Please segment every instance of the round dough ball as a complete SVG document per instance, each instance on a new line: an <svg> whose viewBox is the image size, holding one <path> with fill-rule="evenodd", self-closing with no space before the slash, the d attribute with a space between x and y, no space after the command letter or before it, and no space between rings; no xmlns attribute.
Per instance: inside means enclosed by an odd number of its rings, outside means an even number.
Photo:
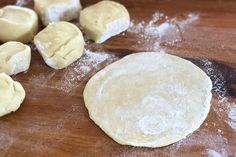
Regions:
<svg viewBox="0 0 236 157"><path fill-rule="evenodd" d="M51 23L43 30L36 35L34 39L34 43L42 56L47 65L55 69L61 69L66 67L71 64L82 56L84 48L84 40L81 32L78 27L77 27L73 24L66 22L54 22L56 23Z"/></svg>
<svg viewBox="0 0 236 157"><path fill-rule="evenodd" d="M80 16L80 24L82 27L88 38L93 40L97 43L102 43L111 37L121 33L122 32L128 29L130 24L130 17L128 12L126 8L122 5L116 2L110 1L102 1L95 4L93 5L88 7L81 11Z"/></svg>
<svg viewBox="0 0 236 157"><path fill-rule="evenodd" d="M79 17L79 13L82 7L81 8L80 0L34 0L34 7L36 11L40 16L42 21L45 26L52 22L65 21L70 21L74 19Z"/></svg>
<svg viewBox="0 0 236 157"><path fill-rule="evenodd" d="M120 144L136 146L151 147L160 147L168 145L181 140L194 131L199 128L207 116L211 105L210 102L212 96L211 92L212 84L208 76L198 67L188 61L172 55L156 53L138 53L126 57L108 66L90 79L85 88L84 93L84 100L91 119L107 133L112 138Z"/></svg>
<svg viewBox="0 0 236 157"><path fill-rule="evenodd" d="M15 111L19 108L25 97L25 92L21 84L17 82L12 80L12 78L7 75L3 73L0 73L0 110L0 117ZM3 93L5 94L2 94Z"/></svg>
<svg viewBox="0 0 236 157"><path fill-rule="evenodd" d="M19 42L8 42L0 46L0 73L4 72L5 73L9 75L14 75L25 71L29 69L31 58L31 51L30 47Z"/></svg>
<svg viewBox="0 0 236 157"><path fill-rule="evenodd" d="M9 6L4 7L0 9L0 29L1 27L0 36L0 41L4 42L11 41L17 41L21 42L26 43L32 40L38 29L38 17L36 13L33 10L26 8L15 6L7 5Z"/></svg>

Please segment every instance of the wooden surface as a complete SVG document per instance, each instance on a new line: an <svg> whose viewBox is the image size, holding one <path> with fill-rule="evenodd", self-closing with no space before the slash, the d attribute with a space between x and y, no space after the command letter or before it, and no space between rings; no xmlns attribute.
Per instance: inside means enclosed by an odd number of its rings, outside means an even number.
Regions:
<svg viewBox="0 0 236 157"><path fill-rule="evenodd" d="M12 77L23 84L27 94L26 98L20 109L16 112L0 118L0 156L3 157L50 157L107 156L121 157L132 156L213 156L236 156L236 112L234 107L236 103L236 1L232 0L140 0L118 0L127 7L134 22L138 23L144 20L147 24L151 19L153 14L158 11L165 14L169 19L177 17L181 20L188 14L193 14L198 16L197 20L186 27L181 32L182 39L178 42L160 41L160 47L168 53L183 57L192 61L199 66L210 75L214 85L212 107L206 121L198 130L181 141L166 147L153 149L124 146L119 145L110 138L97 126L89 119L88 113L84 105L82 93L86 83L91 76L106 65L128 54L143 51L154 51L158 49L149 45L157 39L147 38L142 38L137 34L130 32L131 31L113 38L101 45L97 45L92 43L88 43L87 48L96 51L104 51L110 56L96 67L92 61L90 71L85 75L81 76L80 61L65 69L57 71L46 66L38 52L34 49L32 53L32 61L29 71ZM10 4L15 4L14 0L0 0L0 7ZM87 6L96 2L95 0L82 0L83 6ZM26 6L32 8L33 3L29 2Z"/></svg>

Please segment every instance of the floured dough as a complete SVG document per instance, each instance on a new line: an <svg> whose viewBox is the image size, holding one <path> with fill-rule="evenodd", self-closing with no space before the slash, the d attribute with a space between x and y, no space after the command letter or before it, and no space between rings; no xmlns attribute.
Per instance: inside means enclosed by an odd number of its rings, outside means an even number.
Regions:
<svg viewBox="0 0 236 157"><path fill-rule="evenodd" d="M9 75L14 75L25 71L29 69L31 58L31 51L30 47L19 42L8 42L0 46L0 73L4 72L5 73Z"/></svg>
<svg viewBox="0 0 236 157"><path fill-rule="evenodd" d="M70 21L74 19L79 17L79 13L82 7L81 8L80 0L34 0L34 7L36 11L40 16L42 21L45 26L52 22L65 21Z"/></svg>
<svg viewBox="0 0 236 157"><path fill-rule="evenodd" d="M0 9L0 29L1 27L0 36L0 41L4 42L11 41L17 41L25 43L31 41L36 33L37 33L38 27L38 17L36 13L32 10L30 9L17 6L13 6L9 5Z"/></svg>
<svg viewBox="0 0 236 157"><path fill-rule="evenodd" d="M51 23L43 30L36 35L34 39L34 42L38 50L42 56L47 65L55 69L61 69L66 67L81 57L83 53L84 47L84 40L81 32L78 27L77 27L73 24L66 22L54 22L56 23Z"/></svg>
<svg viewBox="0 0 236 157"><path fill-rule="evenodd" d="M84 100L91 119L107 133L112 138L120 144L136 146L153 147L160 147L168 145L178 141L182 139L200 127L209 112L210 106L212 83L208 76L199 68L190 62L175 56L164 54L147 52L130 55L108 66L90 79L84 91Z"/></svg>
<svg viewBox="0 0 236 157"><path fill-rule="evenodd" d="M97 43L101 43L105 41L111 37L121 33L122 32L129 28L130 22L130 17L128 12L126 8L122 5L116 2L110 1L102 1L98 3L88 7L81 11L80 16L80 23L88 38L93 40Z"/></svg>
<svg viewBox="0 0 236 157"><path fill-rule="evenodd" d="M17 82L12 80L12 78L7 75L3 73L0 73L0 110L0 117L15 111L19 108L25 97L25 92L21 84Z"/></svg>

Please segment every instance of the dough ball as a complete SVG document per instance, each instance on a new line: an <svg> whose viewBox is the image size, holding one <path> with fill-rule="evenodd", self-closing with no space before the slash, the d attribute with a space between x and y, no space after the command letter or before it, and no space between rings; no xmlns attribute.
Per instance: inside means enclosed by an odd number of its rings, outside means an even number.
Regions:
<svg viewBox="0 0 236 157"><path fill-rule="evenodd" d="M25 92L21 84L17 82L12 80L13 79L4 73L0 73L0 110L0 117L15 111L19 108L25 97Z"/></svg>
<svg viewBox="0 0 236 157"><path fill-rule="evenodd" d="M148 147L160 147L168 145L178 141L182 139L200 127L200 126L206 118L210 109L212 83L208 76L199 68L192 63L188 61L172 55L148 52L146 53L139 53L130 55L106 67L90 79L85 88L84 93L84 100L91 119L107 133L112 138L119 143L125 145Z"/></svg>
<svg viewBox="0 0 236 157"><path fill-rule="evenodd" d="M15 6L7 5L9 6L4 7L0 9L0 29L1 27L0 36L0 41L4 42L11 41L17 41L21 42L26 43L32 40L38 29L38 17L36 13L33 10L26 8Z"/></svg>
<svg viewBox="0 0 236 157"><path fill-rule="evenodd" d="M40 16L42 21L45 26L52 22L65 21L70 21L76 18L78 18L79 14L80 11L82 7L81 8L80 0L34 0L34 7L36 11Z"/></svg>
<svg viewBox="0 0 236 157"><path fill-rule="evenodd" d="M25 71L29 69L31 58L31 51L30 47L19 42L8 42L0 46L0 73L4 72L5 73L9 75L14 75Z"/></svg>
<svg viewBox="0 0 236 157"><path fill-rule="evenodd" d="M84 47L84 40L81 32L78 27L73 24L66 22L54 22L56 23L51 23L43 30L36 35L34 39L34 42L38 50L42 56L47 65L55 69L61 69L66 67L81 57L83 53Z"/></svg>
<svg viewBox="0 0 236 157"><path fill-rule="evenodd" d="M111 1L102 1L98 3L86 8L80 12L80 24L85 32L88 38L93 40L97 43L102 43L111 37L121 33L122 32L128 29L128 28L130 24L130 19L129 14L126 8L122 5L118 3Z"/></svg>

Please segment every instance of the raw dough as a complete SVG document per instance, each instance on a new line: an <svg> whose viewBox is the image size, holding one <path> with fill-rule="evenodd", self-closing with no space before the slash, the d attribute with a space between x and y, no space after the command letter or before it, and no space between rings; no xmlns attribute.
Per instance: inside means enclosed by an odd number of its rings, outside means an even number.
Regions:
<svg viewBox="0 0 236 157"><path fill-rule="evenodd" d="M81 57L83 53L84 47L84 40L81 32L78 27L77 27L73 24L66 22L54 22L56 23L51 23L43 30L36 35L34 39L34 42L36 46L43 58L47 65L55 69L61 69L66 67Z"/></svg>
<svg viewBox="0 0 236 157"><path fill-rule="evenodd" d="M25 92L21 84L17 82L12 80L12 78L7 75L3 73L0 73L0 110L0 117L15 111L19 108L25 97Z"/></svg>
<svg viewBox="0 0 236 157"><path fill-rule="evenodd" d="M79 13L82 7L81 8L80 0L34 0L34 7L36 11L40 16L42 21L45 26L52 22L65 21L70 21L74 19L79 17Z"/></svg>
<svg viewBox="0 0 236 157"><path fill-rule="evenodd" d="M86 8L80 12L80 23L88 38L93 40L97 43L101 43L105 41L111 37L121 33L122 32L129 28L130 22L130 17L128 12L126 8L122 5L118 3L111 1L102 1L98 3Z"/></svg>
<svg viewBox="0 0 236 157"><path fill-rule="evenodd" d="M84 91L84 100L91 119L107 133L112 138L120 144L136 146L153 147L160 147L168 145L178 141L182 139L200 127L209 112L210 106L212 83L208 76L198 67L188 61L172 55L156 53L138 53L126 57L108 66L90 79Z"/></svg>
<svg viewBox="0 0 236 157"><path fill-rule="evenodd" d="M38 29L38 17L36 13L33 10L26 8L15 6L7 5L9 6L4 7L0 9L0 29L1 27L0 36L0 41L4 42L11 41L17 41L21 42L26 43L32 40Z"/></svg>
<svg viewBox="0 0 236 157"><path fill-rule="evenodd" d="M9 75L14 75L25 71L29 69L31 58L31 51L30 47L19 42L8 42L0 46L0 73L4 72L5 73Z"/></svg>

